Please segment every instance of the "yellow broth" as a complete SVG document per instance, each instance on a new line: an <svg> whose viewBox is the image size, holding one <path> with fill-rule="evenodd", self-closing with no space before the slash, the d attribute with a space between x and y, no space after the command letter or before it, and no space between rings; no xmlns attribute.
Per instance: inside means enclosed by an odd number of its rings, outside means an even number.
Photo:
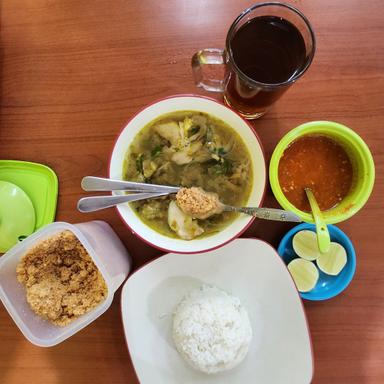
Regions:
<svg viewBox="0 0 384 384"><path fill-rule="evenodd" d="M222 121L204 113L193 111L181 111L160 116L144 127L135 137L127 152L123 167L123 175L126 180L159 184L189 187L195 186L200 187L207 191L217 193L223 203L235 206L241 206L246 205L250 194L253 182L252 162L247 148L241 138L234 129ZM145 201L130 203L139 218L151 228L164 235L175 238L179 237L169 227L167 217L169 204L174 195ZM198 224L205 230L200 237L213 234L221 230L232 222L236 218L237 214L230 212L224 212L204 220L198 220Z"/></svg>

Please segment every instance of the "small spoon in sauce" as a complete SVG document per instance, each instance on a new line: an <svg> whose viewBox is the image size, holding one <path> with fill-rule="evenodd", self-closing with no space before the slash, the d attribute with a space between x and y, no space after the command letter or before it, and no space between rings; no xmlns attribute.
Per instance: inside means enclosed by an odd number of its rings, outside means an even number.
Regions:
<svg viewBox="0 0 384 384"><path fill-rule="evenodd" d="M314 217L316 227L317 239L318 246L321 253L327 253L330 248L330 237L329 232L327 226L324 221L322 214L315 197L312 190L309 188L304 188L306 194L311 208L313 219Z"/></svg>

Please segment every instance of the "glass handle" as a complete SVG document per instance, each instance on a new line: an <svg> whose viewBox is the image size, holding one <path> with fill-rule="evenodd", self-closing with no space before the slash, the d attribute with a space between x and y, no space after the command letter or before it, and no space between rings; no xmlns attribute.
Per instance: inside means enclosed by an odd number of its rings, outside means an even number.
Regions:
<svg viewBox="0 0 384 384"><path fill-rule="evenodd" d="M198 87L201 87L208 91L215 92L224 92L224 71L223 71L225 67L224 50L212 48L207 48L209 49L204 49L197 52L193 55L191 63L194 77L195 83ZM216 69L221 69L223 73L222 72L221 80L216 72L220 72Z"/></svg>

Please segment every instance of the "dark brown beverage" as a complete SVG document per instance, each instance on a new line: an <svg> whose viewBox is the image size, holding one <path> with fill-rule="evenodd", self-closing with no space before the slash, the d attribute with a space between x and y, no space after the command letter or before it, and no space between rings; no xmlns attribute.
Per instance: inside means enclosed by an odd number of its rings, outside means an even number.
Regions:
<svg viewBox="0 0 384 384"><path fill-rule="evenodd" d="M290 83L279 86L279 84L291 81L308 64L308 58L304 38L296 27L290 22L280 17L274 16L259 16L248 21L235 32L229 43L233 63L227 66L225 93L224 96L227 103L242 114L250 116L265 113L266 109L287 90ZM249 79L262 83L259 87Z"/></svg>
<svg viewBox="0 0 384 384"><path fill-rule="evenodd" d="M316 45L315 38L311 25L305 16L297 9L288 4L277 2L266 2L256 4L245 10L234 20L227 34L225 50L213 48L202 49L194 54L191 62L196 85L208 91L219 92L224 92L224 102L246 119L255 119L265 114L270 106L298 79L304 74L309 67L314 56ZM212 67L220 65L225 68L225 77L217 76L217 71L213 74Z"/></svg>

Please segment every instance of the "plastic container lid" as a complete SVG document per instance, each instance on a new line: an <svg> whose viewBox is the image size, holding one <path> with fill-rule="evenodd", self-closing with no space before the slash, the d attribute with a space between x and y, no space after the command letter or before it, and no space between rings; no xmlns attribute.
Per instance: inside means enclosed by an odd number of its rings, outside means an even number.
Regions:
<svg viewBox="0 0 384 384"><path fill-rule="evenodd" d="M31 200L35 210L36 218L35 231L46 225L54 221L56 210L58 190L58 180L54 171L50 168L42 164L13 160L0 160L0 180L9 182L14 184L21 188L28 196Z"/></svg>
<svg viewBox="0 0 384 384"><path fill-rule="evenodd" d="M0 181L0 253L5 252L18 242L33 232L35 228L35 211L32 202L26 193L16 185L5 181Z"/></svg>

